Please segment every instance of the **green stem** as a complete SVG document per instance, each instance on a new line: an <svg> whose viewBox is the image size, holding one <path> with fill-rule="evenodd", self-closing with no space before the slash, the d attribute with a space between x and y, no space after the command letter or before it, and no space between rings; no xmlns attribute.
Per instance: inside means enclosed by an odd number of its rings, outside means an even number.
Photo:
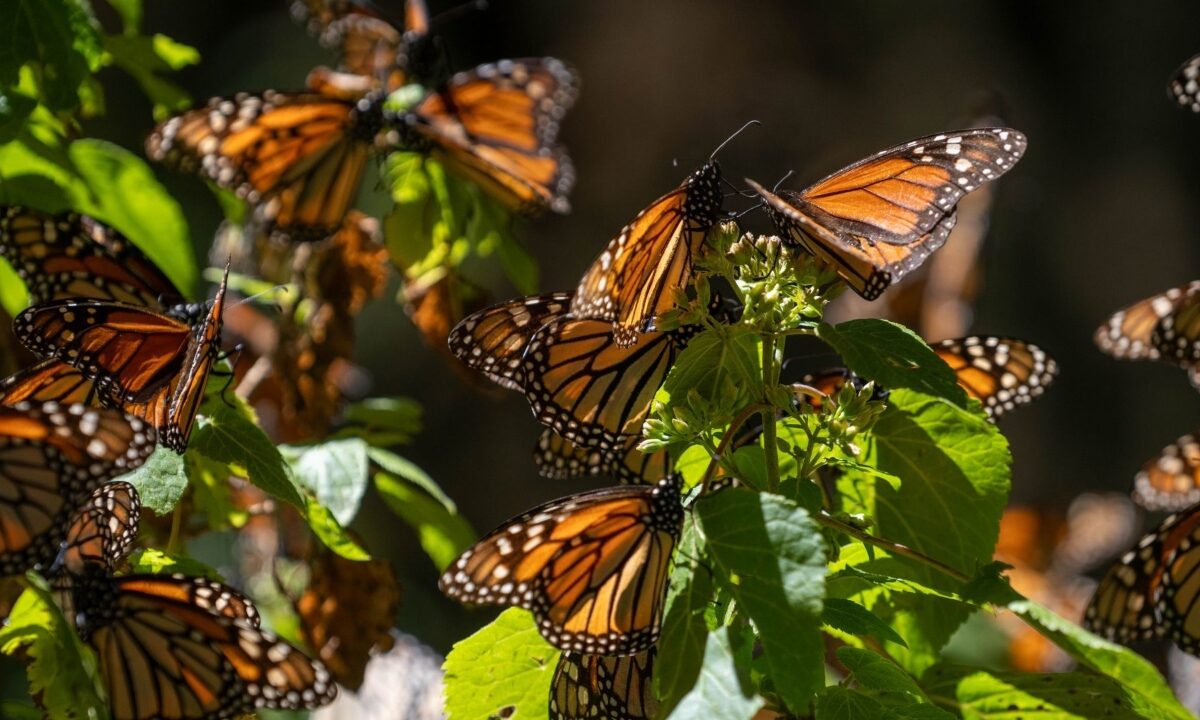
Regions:
<svg viewBox="0 0 1200 720"><path fill-rule="evenodd" d="M768 402L767 407L762 413L764 451L765 449L768 492L777 492L780 484L780 474L778 458L778 446L775 408ZM777 384L779 369L775 354L775 334L768 333L763 336L762 345L762 361L764 394Z"/></svg>
<svg viewBox="0 0 1200 720"><path fill-rule="evenodd" d="M937 560L907 546L875 536L849 524L835 518L824 511L812 517L816 522L827 527L887 551L892 555L905 557L928 566L962 583L967 583L972 579L959 571Z"/></svg>
<svg viewBox="0 0 1200 720"><path fill-rule="evenodd" d="M749 417L761 409L760 404L754 404L744 409L732 420L721 441L715 450L710 449L711 459L701 480L702 488L702 494L708 494L710 483L723 459L724 455L737 432Z"/></svg>
<svg viewBox="0 0 1200 720"><path fill-rule="evenodd" d="M167 545L167 553L173 555L178 552L181 539L181 532L183 509L182 510L183 503L177 501L171 519L170 533Z"/></svg>

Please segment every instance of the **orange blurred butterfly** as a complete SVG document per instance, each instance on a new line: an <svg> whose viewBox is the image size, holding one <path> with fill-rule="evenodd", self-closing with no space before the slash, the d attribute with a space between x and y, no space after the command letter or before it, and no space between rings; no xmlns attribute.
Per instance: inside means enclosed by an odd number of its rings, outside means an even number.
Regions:
<svg viewBox="0 0 1200 720"><path fill-rule="evenodd" d="M72 405L22 403L12 407L0 407L0 472L6 489L0 499L0 576L16 575L32 568L48 567L56 558L76 512L88 503L93 491L109 480L140 467L155 449L155 430L138 419L113 410Z"/></svg>
<svg viewBox="0 0 1200 720"><path fill-rule="evenodd" d="M95 402L116 406L130 414L147 420L158 430L162 444L181 454L185 449L218 351L228 269L205 316L194 326L169 315L133 305L93 300L56 300L31 307L19 314L13 325L21 342L45 361L0 382L0 405L24 401Z"/></svg>
<svg viewBox="0 0 1200 720"><path fill-rule="evenodd" d="M640 334L652 332L655 317L675 306L674 290L685 288L691 279L693 258L721 214L723 198L720 186L721 177L719 165L711 159L691 174L674 190L661 197L637 215L609 244L589 267L576 289L570 308L572 315L581 319L610 321L613 325L612 338L617 347L626 348L638 343Z"/></svg>
<svg viewBox="0 0 1200 720"><path fill-rule="evenodd" d="M954 225L956 205L963 195L1005 174L1023 155L1027 141L1021 133L1007 128L984 128L944 133L915 140L883 151L849 166L825 178L801 192L768 190L754 181L746 180L761 197L765 208L785 242L796 245L829 265L860 295L870 301L915 268L944 243Z"/></svg>
<svg viewBox="0 0 1200 720"><path fill-rule="evenodd" d="M397 27L370 3L353 0L296 0L291 7L293 17L308 27L324 46L336 49L339 57L338 69L367 80L370 87L390 92L413 80L420 82L428 81L436 51L430 33L431 20L424 0L405 0L404 28Z"/></svg>
<svg viewBox="0 0 1200 720"><path fill-rule="evenodd" d="M651 649L634 655L615 657L563 653L558 662L551 684L549 703L549 720L649 720L657 715L659 704L652 691L651 682L655 651Z"/></svg>
<svg viewBox="0 0 1200 720"><path fill-rule="evenodd" d="M663 609L668 563L681 529L683 515L678 478L671 476L653 485L619 486L582 493L552 501L511 519L464 552L439 579L439 587L448 597L465 603L521 607L532 612L542 635L553 645L565 651L607 655L629 655L649 649L657 640Z"/></svg>
<svg viewBox="0 0 1200 720"><path fill-rule="evenodd" d="M1189 377L1194 385L1200 388L1197 366L1200 362L1200 281L1193 281L1137 302L1114 313L1095 333L1093 340L1102 351L1119 359L1138 360L1157 360L1180 365L1189 370Z"/></svg>
<svg viewBox="0 0 1200 720"><path fill-rule="evenodd" d="M76 512L66 536L62 551L50 572L51 576L61 570L74 575L82 574L91 566L111 573L128 554L138 534L141 503L134 485L124 481L113 481L100 486L93 492L86 505Z"/></svg>
<svg viewBox="0 0 1200 720"><path fill-rule="evenodd" d="M1200 557L1200 506L1194 506L1179 514L1170 516L1152 533L1145 536L1112 567L1101 581L1085 613L1085 627L1105 637L1125 643L1155 637L1168 637L1184 651L1194 655L1200 652L1200 605L1195 588L1196 573Z"/></svg>
<svg viewBox="0 0 1200 720"><path fill-rule="evenodd" d="M931 345L932 350L955 372L959 385L972 397L980 401L989 419L994 419L1040 396L1056 377L1058 371L1056 361L1037 346L1017 339L992 336L970 336L963 338L945 340ZM857 376L844 368L835 368L815 375L806 376L801 382L826 397L833 399L847 381L858 381ZM822 401L806 393L803 400L819 409Z"/></svg>
<svg viewBox="0 0 1200 720"><path fill-rule="evenodd" d="M155 128L145 144L148 157L188 172L197 172L254 206L256 218L278 236L298 242L323 240L338 230L356 197L367 158L374 152L401 148L427 152L453 172L479 186L511 210L531 214L547 209L564 213L570 208L566 198L575 177L565 151L557 142L559 122L576 97L576 74L556 58L503 60L456 75L403 111L384 111L385 93L375 91L350 99L331 82L322 85L322 92L244 94L210 100L208 106L173 117Z"/></svg>
<svg viewBox="0 0 1200 720"><path fill-rule="evenodd" d="M1154 457L1144 463L1134 480L1133 499L1141 506L1152 511L1177 512L1200 502L1200 432L1193 432L1182 436L1164 448Z"/></svg>

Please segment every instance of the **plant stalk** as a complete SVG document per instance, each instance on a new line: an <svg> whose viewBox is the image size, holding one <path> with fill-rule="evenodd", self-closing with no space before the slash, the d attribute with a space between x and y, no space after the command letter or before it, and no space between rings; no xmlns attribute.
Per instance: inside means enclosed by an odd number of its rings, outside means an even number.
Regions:
<svg viewBox="0 0 1200 720"><path fill-rule="evenodd" d="M773 493L778 492L780 481L776 418L776 409L767 402L767 407L762 412L764 450L765 450L768 491ZM762 345L762 361L764 393L778 383L779 370L775 355L775 334L768 333L763 336Z"/></svg>
<svg viewBox="0 0 1200 720"><path fill-rule="evenodd" d="M880 538L835 518L823 511L813 516L814 521L827 527L855 538L864 542L886 550L893 555L905 557L928 566L964 584L970 581L970 577L942 562L904 545Z"/></svg>

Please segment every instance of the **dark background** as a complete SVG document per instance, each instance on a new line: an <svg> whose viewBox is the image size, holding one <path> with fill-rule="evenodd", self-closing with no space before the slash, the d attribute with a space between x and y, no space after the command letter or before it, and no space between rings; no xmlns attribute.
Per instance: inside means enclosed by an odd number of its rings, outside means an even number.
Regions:
<svg viewBox="0 0 1200 720"><path fill-rule="evenodd" d="M1170 441L1200 424L1200 404L1181 371L1163 365L1121 363L1098 353L1089 337L1106 314L1129 302L1197 277L1200 266L1200 118L1174 108L1163 90L1173 68L1200 48L1200 5L1089 4L1085 12L1059 4L914 2L838 3L607 0L600 2L492 0L491 7L441 28L457 69L504 57L555 55L576 65L584 89L562 132L579 172L571 215L532 222L521 233L543 268L542 290L569 290L596 253L639 209L673 186L731 132L752 117L763 122L722 151L725 174L771 181L794 169L796 188L863 156L911 138L965 125L986 105L1030 137L1026 158L1001 182L983 255L986 271L972 331L1011 335L1039 342L1059 359L1062 377L1043 400L1002 422L1015 454L1013 501L1061 509L1080 491L1127 489L1137 466ZM491 399L464 385L439 355L422 344L390 292L361 317L359 359L374 377L373 395L409 395L425 406L425 428L414 445L402 451L438 479L481 533L536 503L595 483L559 483L536 477L528 454L539 429L519 395ZM243 90L300 89L310 67L333 59L290 20L284 0L147 1L145 28L198 47L204 61L177 78L197 99ZM464 611L437 595L434 570L413 535L370 494L356 525L376 553L393 559L406 587L398 625L444 651L492 614ZM127 75L106 70L107 117L89 123L85 132L138 149L153 123L149 105ZM201 257L219 220L218 206L198 179L164 172L159 174L183 204ZM387 201L369 179L363 207L384 213ZM495 297L513 295L496 274ZM401 0L379 0L399 17ZM757 214L745 226L768 230ZM452 3L430 0L435 14Z"/></svg>

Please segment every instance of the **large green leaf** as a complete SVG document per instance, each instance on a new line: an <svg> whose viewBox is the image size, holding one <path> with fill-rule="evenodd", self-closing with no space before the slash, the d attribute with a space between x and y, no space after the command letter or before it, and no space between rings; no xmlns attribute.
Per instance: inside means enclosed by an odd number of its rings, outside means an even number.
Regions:
<svg viewBox="0 0 1200 720"><path fill-rule="evenodd" d="M958 385L955 374L925 343L920 337L904 326L883 319L867 318L844 322L834 326L823 322L818 328L818 336L837 350L849 368L862 377L872 380L889 389L907 388L949 400L960 407L967 407L967 398L964 390Z"/></svg>
<svg viewBox="0 0 1200 720"><path fill-rule="evenodd" d="M343 525L350 523L357 513L369 479L368 447L364 441L352 438L331 441L309 446L279 446L280 453L289 464L298 483L313 492L320 503L330 510L338 522Z"/></svg>
<svg viewBox="0 0 1200 720"><path fill-rule="evenodd" d="M850 635L861 636L871 636L877 639L893 642L903 647L907 646L903 638L889 625L858 603L843 598L827 597L824 601L822 620L825 625Z"/></svg>
<svg viewBox="0 0 1200 720"><path fill-rule="evenodd" d="M83 645L58 608L43 582L35 580L17 600L0 631L0 652L12 656L24 656L27 660L27 672L31 692L40 698L48 717L54 720L97 720L109 717L107 703L101 701L97 689L98 674L94 655Z"/></svg>
<svg viewBox="0 0 1200 720"><path fill-rule="evenodd" d="M462 552L474 542L477 535L465 519L406 480L382 472L375 475L376 487L390 509L406 521L416 532L420 543L439 571L444 570Z"/></svg>
<svg viewBox="0 0 1200 720"><path fill-rule="evenodd" d="M151 36L125 34L109 36L105 39L105 46L114 64L130 74L139 84L146 95L154 104L155 119L163 120L171 113L188 109L193 104L190 95L176 84L162 77L164 73L175 71L200 62L199 53L192 47L178 43L168 37L158 34Z"/></svg>
<svg viewBox="0 0 1200 720"><path fill-rule="evenodd" d="M702 668L709 629L704 614L712 602L714 595L711 573L697 562L703 550L694 515L687 514L675 555L677 559L669 581L661 634L658 643L658 653L671 661L656 664L653 676L656 697L660 698L663 712L668 714L696 683Z"/></svg>
<svg viewBox="0 0 1200 720"><path fill-rule="evenodd" d="M900 488L851 472L847 476L875 484L875 530L878 535L923 553L970 577L990 562L999 531L999 520L1009 495L1011 458L1005 438L982 415L963 409L946 400L907 390L892 391L889 407L872 429L868 462L901 479ZM966 607L932 598L896 597L897 615L885 618L909 643L912 653L896 652L911 672L919 672L934 661L936 653L971 612ZM899 558L890 558L887 565L902 564L908 567L893 573L941 590L958 591L959 583L927 565Z"/></svg>
<svg viewBox="0 0 1200 720"><path fill-rule="evenodd" d="M81 87L101 65L103 50L99 34L85 5L79 0L5 0L0 6L0 28L4 28L4 40L0 44L0 85L15 85L21 65L32 62L41 66L38 73L41 97L51 110L68 110L79 104Z"/></svg>
<svg viewBox="0 0 1200 720"><path fill-rule="evenodd" d="M523 720L543 720L547 718L549 691L559 652L540 637L529 612L513 608L502 613L491 623L469 637L455 644L444 663L446 710L449 720L483 720L489 718L519 718Z"/></svg>
<svg viewBox="0 0 1200 720"><path fill-rule="evenodd" d="M307 504L279 451L253 419L248 408L234 408L212 401L205 407L214 406L214 410L200 419L191 439L189 448L213 460L242 467L251 482L271 495L284 501L303 511Z"/></svg>
<svg viewBox="0 0 1200 720"><path fill-rule="evenodd" d="M732 402L740 401L744 404L749 398L761 395L762 377L757 338L750 328L735 326L704 331L689 341L687 346L679 355L662 389L678 402L694 391L709 402L716 402L728 392L730 387L736 388L736 394L728 400Z"/></svg>
<svg viewBox="0 0 1200 720"><path fill-rule="evenodd" d="M159 446L141 467L121 478L134 485L143 506L161 517L170 514L188 486L188 475L184 457L163 446Z"/></svg>
<svg viewBox="0 0 1200 720"><path fill-rule="evenodd" d="M749 646L734 648L727 628L721 628L708 635L705 644L702 666L695 686L680 702L669 716L670 720L751 720L763 706L764 700L756 694L747 678L751 650ZM656 668L664 664L665 660L656 664Z"/></svg>
<svg viewBox="0 0 1200 720"><path fill-rule="evenodd" d="M1157 720L1182 720L1193 717L1178 701L1161 675L1150 662L1131 650L1099 638L1032 601L1021 599L1008 604L1008 609L1064 650L1080 664L1119 683L1128 705L1137 716Z"/></svg>
<svg viewBox="0 0 1200 720"><path fill-rule="evenodd" d="M1048 674L1034 673L994 672L965 667L938 666L928 670L923 679L926 691L937 703L961 715L964 720L1009 720L1020 717L1036 720L1091 720L1097 718L1116 720L1135 720L1145 717L1132 709L1125 690L1116 681L1088 673L1077 672Z"/></svg>
<svg viewBox="0 0 1200 720"><path fill-rule="evenodd" d="M782 496L729 488L698 501L695 506L702 533L715 566L715 573L736 599L740 610L754 621L766 659L774 677L788 680L778 684L777 689L792 710L806 708L812 695L825 684L822 663L823 646L820 631L825 568L823 538L803 507Z"/></svg>

